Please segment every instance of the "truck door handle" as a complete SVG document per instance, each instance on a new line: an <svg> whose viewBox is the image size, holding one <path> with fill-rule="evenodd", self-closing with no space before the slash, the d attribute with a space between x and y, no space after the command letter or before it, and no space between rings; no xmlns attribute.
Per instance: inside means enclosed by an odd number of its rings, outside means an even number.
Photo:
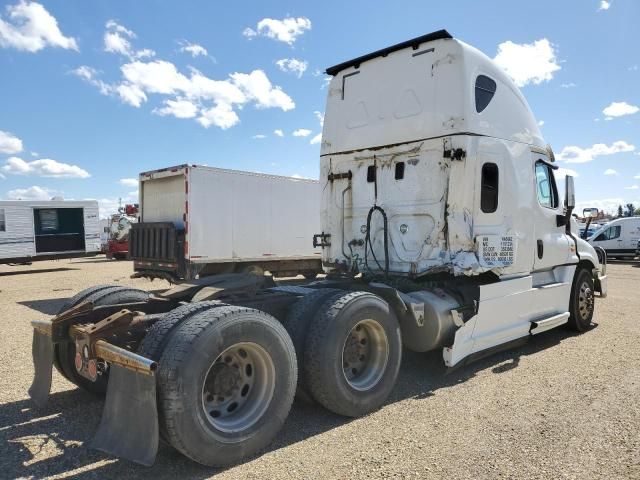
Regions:
<svg viewBox="0 0 640 480"><path fill-rule="evenodd" d="M540 239L538 239L537 242L537 254L539 259L542 259L543 257L543 248L544 250L543 241Z"/></svg>

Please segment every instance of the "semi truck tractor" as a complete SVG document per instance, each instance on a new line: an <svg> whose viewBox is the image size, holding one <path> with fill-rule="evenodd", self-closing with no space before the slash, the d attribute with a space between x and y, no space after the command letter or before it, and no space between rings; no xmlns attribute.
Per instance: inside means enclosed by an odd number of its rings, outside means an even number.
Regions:
<svg viewBox="0 0 640 480"><path fill-rule="evenodd" d="M382 407L395 385L404 348L419 352L440 349L446 366L454 368L490 352L513 346L560 325L582 333L590 330L596 294L607 295L606 254L601 264L593 247L572 233L570 218L576 201L572 177L566 177L563 197L559 196L553 152L543 139L530 108L514 83L486 55L441 30L332 66L320 155L320 229L309 239L319 249L326 277L300 286L275 283L271 277L236 273L213 275L183 282L159 294L120 286L98 285L78 293L50 320L34 322L33 355L36 375L29 393L39 406L47 401L53 367L77 386L107 397L93 447L147 465L153 463L160 437L192 460L209 466L234 463L266 447L284 424L295 396L346 417L359 417ZM227 225L215 226L223 234Z"/></svg>

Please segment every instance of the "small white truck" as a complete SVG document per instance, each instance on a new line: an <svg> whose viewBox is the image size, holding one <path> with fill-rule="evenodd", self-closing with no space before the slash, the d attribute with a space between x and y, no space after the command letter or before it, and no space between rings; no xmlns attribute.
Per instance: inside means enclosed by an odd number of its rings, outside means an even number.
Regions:
<svg viewBox="0 0 640 480"><path fill-rule="evenodd" d="M640 239L640 216L634 217L626 217L616 219L600 227L589 237L588 242L595 247L599 247L603 249L609 258L629 258L633 259L636 255L637 246Z"/></svg>
<svg viewBox="0 0 640 480"><path fill-rule="evenodd" d="M67 258L100 254L101 242L98 205L96 201L75 201L51 200L49 201L0 201L0 263L26 263L39 260Z"/></svg>
<svg viewBox="0 0 640 480"><path fill-rule="evenodd" d="M321 251L326 278L303 286L275 285L269 277L250 275L214 275L178 285L157 295L121 286L97 286L78 293L54 319L33 321L35 378L30 393L38 405L46 402L51 382L52 361L68 380L97 393L107 391L105 410L93 445L100 449L147 465L154 462L159 436L188 457L207 466L233 463L264 448L283 426L295 394L340 415L358 417L383 406L394 386L401 366L403 347L417 352L441 349L446 366L457 367L479 356L526 341L561 324L581 333L590 330L596 294L607 295L606 254L601 264L593 247L572 233L573 179L567 176L564 201L558 194L553 153L544 141L532 113L517 87L488 57L442 30L331 67L320 161L320 230L312 238ZM223 233L229 229L224 223L214 228ZM292 204L306 199L290 197Z"/></svg>
<svg viewBox="0 0 640 480"><path fill-rule="evenodd" d="M312 245L312 236L321 228L318 207L320 200L319 181L194 165L182 165L141 173L139 177L140 193L140 222L132 225L129 244L129 254L134 263L135 276L169 279L174 282L215 274L239 272L261 273L265 271L281 275L305 275L313 278L321 269L321 255Z"/></svg>

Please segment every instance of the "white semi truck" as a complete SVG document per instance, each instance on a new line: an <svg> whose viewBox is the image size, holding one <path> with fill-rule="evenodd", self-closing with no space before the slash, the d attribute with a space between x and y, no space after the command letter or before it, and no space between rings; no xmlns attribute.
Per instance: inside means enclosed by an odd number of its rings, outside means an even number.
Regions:
<svg viewBox="0 0 640 480"><path fill-rule="evenodd" d="M182 165L141 173L139 177L140 193L140 223L133 224L129 239L129 256L134 262L135 276L151 278L166 278L174 283L214 274L241 272L261 273L266 271L283 276L302 274L312 278L321 271L321 254L312 245L312 237L320 228L318 205L320 198L320 186L317 180L288 177L194 165Z"/></svg>
<svg viewBox="0 0 640 480"><path fill-rule="evenodd" d="M47 401L53 363L70 381L95 392L106 392L106 403L94 447L148 465L154 461L159 436L191 459L210 466L233 463L264 448L282 428L295 394L339 414L356 418L382 406L392 390L400 368L403 347L417 351L441 349L446 366L454 367L493 350L514 345L556 326L565 325L581 333L590 329L596 293L606 295L605 254L601 265L594 248L571 233L571 215L574 205L573 180L567 176L564 202L558 194L553 153L545 143L527 103L511 80L485 55L441 30L331 67L320 161L321 231L314 235L327 277L300 287L274 285L268 277L236 274L216 275L181 284L158 295L124 287L96 286L79 293L51 320L33 322L35 378L30 393L38 405Z"/></svg>

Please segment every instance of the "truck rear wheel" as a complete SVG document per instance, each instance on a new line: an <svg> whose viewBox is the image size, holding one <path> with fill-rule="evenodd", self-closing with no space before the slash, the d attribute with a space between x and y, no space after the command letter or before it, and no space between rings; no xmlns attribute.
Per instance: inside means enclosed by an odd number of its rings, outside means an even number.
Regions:
<svg viewBox="0 0 640 480"><path fill-rule="evenodd" d="M187 319L205 310L224 305L223 303L216 301L204 301L183 305L168 312L161 317L148 331L138 347L137 353L145 357L156 361L160 360L163 350L169 339L174 329Z"/></svg>
<svg viewBox="0 0 640 480"><path fill-rule="evenodd" d="M56 368L63 373L63 376L76 385L92 393L102 395L106 392L108 381L108 371L99 376L97 380L93 382L79 374L75 367L75 360L76 350L74 342L68 341L56 345L56 350L54 353L54 365L57 356L57 363ZM145 291L129 287L110 285L112 286L105 286L91 287L95 290L87 295L81 295L90 290L88 289L76 295L68 302L69 306L63 308L61 312L78 304L84 301L91 301L95 306L116 305L122 303L145 301L149 298L149 293ZM70 302L77 297L80 299L75 300L75 304Z"/></svg>
<svg viewBox="0 0 640 480"><path fill-rule="evenodd" d="M334 413L352 417L360 416L379 408L387 398L395 384L401 363L402 349L401 335L398 320L386 301L374 294L367 292L352 292L335 294L323 304L308 333L305 351L305 375L314 399Z"/></svg>
<svg viewBox="0 0 640 480"><path fill-rule="evenodd" d="M182 322L172 334L162 354L157 375L160 425L169 443L188 457L204 465L217 466L231 464L266 447L282 427L290 409L295 392L297 375L295 349L285 329L275 318L261 311L237 306L220 306L199 313Z"/></svg>
<svg viewBox="0 0 640 480"><path fill-rule="evenodd" d="M305 344L309 327L320 307L328 297L329 297L341 291L337 289L328 288L317 290L303 297L295 303L289 312L283 324L290 336L296 351L298 370L298 383L296 393L296 397L308 403L313 403L313 398L310 393L304 370L304 358Z"/></svg>
<svg viewBox="0 0 640 480"><path fill-rule="evenodd" d="M593 277L587 269L581 268L576 272L573 282L570 299L570 316L568 322L568 326L574 330L579 332L583 332L589 329L594 313L594 284Z"/></svg>

